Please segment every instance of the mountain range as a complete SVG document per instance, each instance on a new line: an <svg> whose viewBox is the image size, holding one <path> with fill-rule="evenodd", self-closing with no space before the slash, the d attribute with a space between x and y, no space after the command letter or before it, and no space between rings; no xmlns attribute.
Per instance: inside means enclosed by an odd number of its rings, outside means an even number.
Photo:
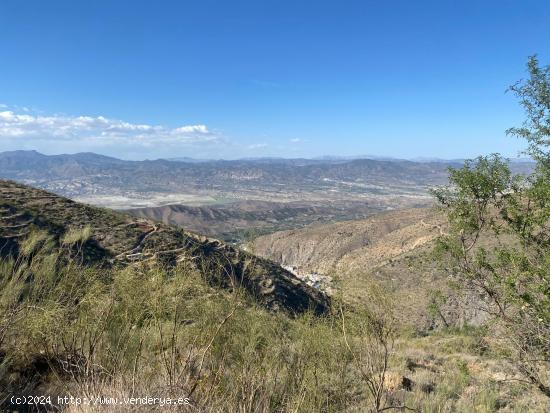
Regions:
<svg viewBox="0 0 550 413"><path fill-rule="evenodd" d="M354 159L350 160L286 159L216 160L195 161L161 160L128 161L91 153L46 155L33 151L14 151L0 153L0 178L15 180L87 203L120 209L157 206L172 204L201 205L249 200L280 202L298 201L302 202L361 201L377 209L418 206L423 206L430 202L429 188L447 182L448 166L459 166L461 162L417 162L402 160ZM515 162L510 164L515 172L529 172L533 164L529 162Z"/></svg>

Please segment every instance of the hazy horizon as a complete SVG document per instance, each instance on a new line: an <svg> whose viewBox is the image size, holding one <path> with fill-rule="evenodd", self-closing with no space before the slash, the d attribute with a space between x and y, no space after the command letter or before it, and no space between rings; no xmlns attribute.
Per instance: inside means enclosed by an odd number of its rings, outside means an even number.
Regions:
<svg viewBox="0 0 550 413"><path fill-rule="evenodd" d="M401 158L389 156L365 154L351 155L325 155L310 157L295 157L273 156L242 157L228 158L221 157L217 158L197 158L190 156L172 157L140 158L130 159L114 155L109 155L91 151L61 152L48 153L32 149L27 150L23 149L0 151L0 155L2 154L16 152L35 152L41 155L50 156L69 156L83 154L89 154L109 157L126 161L153 161L157 160L180 161L207 162L228 161L283 160L336 161L369 160L376 160L424 162L461 162L471 158L449 158L427 157L422 156L409 158ZM518 153L517 156L504 157L512 162L535 162L524 153ZM482 156L488 156L492 154L479 154Z"/></svg>

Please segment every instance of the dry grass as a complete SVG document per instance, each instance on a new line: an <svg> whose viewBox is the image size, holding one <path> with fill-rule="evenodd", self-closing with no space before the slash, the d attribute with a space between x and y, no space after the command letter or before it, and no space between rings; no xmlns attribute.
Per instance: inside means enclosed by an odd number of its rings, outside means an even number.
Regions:
<svg viewBox="0 0 550 413"><path fill-rule="evenodd" d="M67 264L47 238L37 235L30 238L24 253L17 259L1 260L0 297L1 359L3 397L0 401L6 407L8 393L55 394L83 397L189 397L194 408L202 411L225 412L319 411L327 412L379 410L387 405L385 387L373 388L383 377L390 355L394 329L384 311L343 311L323 317L306 314L293 319L282 313L270 313L258 307L246 292L235 288L231 294L211 287L200 273L183 260L174 268L165 268L155 265L137 265L109 270L78 265L78 260ZM74 411L111 411L112 407L71 406Z"/></svg>
<svg viewBox="0 0 550 413"><path fill-rule="evenodd" d="M340 306L336 296L333 313L322 317L307 314L294 318L260 309L246 292L236 289L231 293L213 288L185 259L174 268L138 264L121 269L109 270L64 263L48 236L39 232L28 238L19 259L0 259L0 390L0 403L6 408L8 394L40 394L119 398L140 397L189 397L191 405L177 406L81 406L70 405L66 412L182 411L227 412L368 412L415 410L429 412L549 411L550 406L529 387L517 381L500 353L487 342L484 329L449 330L421 337L408 334L395 316L396 307L392 298L374 283L364 291L362 305Z"/></svg>

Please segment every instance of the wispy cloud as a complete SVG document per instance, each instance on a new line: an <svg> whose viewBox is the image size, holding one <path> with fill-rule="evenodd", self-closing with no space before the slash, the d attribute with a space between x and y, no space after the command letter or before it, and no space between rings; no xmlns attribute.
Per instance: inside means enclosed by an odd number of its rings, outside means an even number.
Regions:
<svg viewBox="0 0 550 413"><path fill-rule="evenodd" d="M294 138L290 139L290 142L293 143L298 143L302 142L302 139L298 138Z"/></svg>
<svg viewBox="0 0 550 413"><path fill-rule="evenodd" d="M109 145L114 144L134 144L148 146L159 143L164 144L196 144L221 141L221 137L208 129L207 125L185 125L173 128L159 125L139 124L98 116L77 116L55 115L50 116L34 115L27 113L17 113L12 110L0 111L0 139L20 140L75 141Z"/></svg>
<svg viewBox="0 0 550 413"><path fill-rule="evenodd" d="M266 143L255 143L257 144L252 144L247 147L247 148L252 150L257 149L262 149L267 147L269 145Z"/></svg>

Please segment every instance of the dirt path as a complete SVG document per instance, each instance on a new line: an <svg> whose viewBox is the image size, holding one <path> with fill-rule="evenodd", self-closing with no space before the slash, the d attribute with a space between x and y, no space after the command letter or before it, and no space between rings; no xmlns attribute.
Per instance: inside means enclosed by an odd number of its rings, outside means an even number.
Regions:
<svg viewBox="0 0 550 413"><path fill-rule="evenodd" d="M158 231L158 226L154 224L153 223L153 228L149 231L143 234L140 238L135 246L131 249L127 251L121 253L114 257L115 261L117 259L123 259L127 258L132 255L134 256L138 254L141 254L142 248L143 250L143 245L147 238L151 237L150 236Z"/></svg>

